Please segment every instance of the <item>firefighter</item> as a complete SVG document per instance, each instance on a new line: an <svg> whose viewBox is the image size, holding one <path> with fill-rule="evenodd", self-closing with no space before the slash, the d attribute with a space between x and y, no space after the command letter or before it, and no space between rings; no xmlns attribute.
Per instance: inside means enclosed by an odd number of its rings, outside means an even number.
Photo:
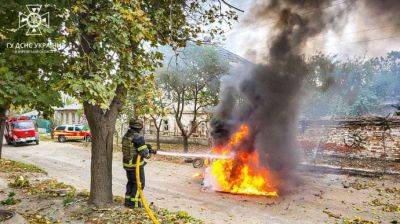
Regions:
<svg viewBox="0 0 400 224"><path fill-rule="evenodd" d="M126 187L125 202L125 206L129 208L137 208L142 206L140 200L139 192L138 192L135 174L136 170L136 161L139 154L141 155L140 168L140 179L143 189L145 185L145 178L144 167L146 163L143 158L150 159L150 153L156 154L156 151L152 150L151 145L145 143L144 137L141 133L143 126L142 122L137 119L130 119L129 122L129 128L123 138L122 142L123 162L123 166L126 171L128 181Z"/></svg>

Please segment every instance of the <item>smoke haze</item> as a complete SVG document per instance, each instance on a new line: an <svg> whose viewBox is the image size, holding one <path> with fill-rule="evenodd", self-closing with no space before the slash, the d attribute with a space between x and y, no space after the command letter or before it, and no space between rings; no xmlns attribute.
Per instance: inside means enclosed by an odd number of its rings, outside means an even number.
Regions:
<svg viewBox="0 0 400 224"><path fill-rule="evenodd" d="M222 100L215 113L211 124L213 128L212 135L216 144L223 144L227 137L231 134L243 123L249 123L253 144L259 153L264 165L268 167L281 181L281 190L287 181L292 180L292 174L299 162L299 156L296 147L296 135L299 110L302 94L302 84L308 72L304 56L309 41L319 35L329 32L340 32L340 28L347 23L353 4L346 7L338 7L333 10L329 9L333 1L323 0L273 0L269 1L257 1L250 10L249 16L244 20L244 24L273 24L273 28L270 27L265 49L260 49L257 53L262 55L263 62L239 72L240 75L233 75L232 79L222 80ZM358 4L363 4L363 10L378 13L387 14L381 18L381 23L398 22L398 19L391 22L391 18L398 18L400 2L394 0L380 1L368 0Z"/></svg>
<svg viewBox="0 0 400 224"><path fill-rule="evenodd" d="M327 29L318 35L310 39L304 48L305 53L309 56L319 52L327 54L334 54L343 59L356 56L365 56L369 57L384 56L388 52L394 50L400 50L400 36L397 29L400 27L398 9L398 1L393 0L389 1L371 0L331 0L324 4L323 8L324 13L334 13L338 10L343 10L348 16L334 18L339 25L336 30L331 30ZM227 38L226 46L234 52L254 62L259 62L263 61L261 49L269 48L272 44L266 38L271 39L273 26L276 22L275 17L271 16L269 20L260 21L255 19L254 10L249 10L250 6L256 3L260 4L260 1L245 0L241 1L235 0L231 0L235 5L245 10L244 14L240 15L240 21L228 35ZM307 5L311 4L307 1L298 1L299 3L304 2L304 7L298 9L299 14L315 12ZM386 15L385 9L389 11ZM379 17L384 14L382 18Z"/></svg>

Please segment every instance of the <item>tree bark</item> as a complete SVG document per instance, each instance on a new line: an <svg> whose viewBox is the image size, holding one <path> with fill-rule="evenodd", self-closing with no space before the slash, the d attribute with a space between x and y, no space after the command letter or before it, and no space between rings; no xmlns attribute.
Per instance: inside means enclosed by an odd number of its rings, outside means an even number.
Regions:
<svg viewBox="0 0 400 224"><path fill-rule="evenodd" d="M93 204L96 206L104 206L113 202L112 191L112 139L113 129L111 120L107 118L101 109L86 102L84 102L84 109L92 135L91 152L91 177L90 192L89 203Z"/></svg>
<svg viewBox="0 0 400 224"><path fill-rule="evenodd" d="M157 150L160 150L160 129L159 128L155 129L157 130L156 137L156 144Z"/></svg>
<svg viewBox="0 0 400 224"><path fill-rule="evenodd" d="M161 118L159 123L157 123L157 121L156 117L152 116L151 117L156 129L156 144L157 150L160 150L160 136L161 124L162 120Z"/></svg>
<svg viewBox="0 0 400 224"><path fill-rule="evenodd" d="M188 153L189 144L188 141L189 137L184 135L182 135L183 145L183 149L184 153Z"/></svg>
<svg viewBox="0 0 400 224"><path fill-rule="evenodd" d="M0 160L2 157L2 150L4 134L5 126L6 117L6 113L9 107L10 106L0 106Z"/></svg>
<svg viewBox="0 0 400 224"><path fill-rule="evenodd" d="M123 86L119 86L116 91L116 95L110 105L110 108L106 111L102 110L99 106L89 104L88 102L84 102L84 109L92 135L91 160L91 179L89 203L99 207L103 207L113 203L112 186L112 170L113 148L113 138L115 131L115 123L122 106L122 95L126 95L126 90Z"/></svg>
<svg viewBox="0 0 400 224"><path fill-rule="evenodd" d="M50 119L50 131L51 139L54 139L54 130L56 127L54 120L55 119Z"/></svg>
<svg viewBox="0 0 400 224"><path fill-rule="evenodd" d="M91 177L89 203L99 207L106 206L113 203L112 188L112 168L113 146L113 138L115 131L116 120L123 105L123 101L126 97L127 91L123 84L119 84L114 92L116 93L107 110L101 109L99 105L93 105L86 101L83 104L86 117L92 134L91 149ZM88 25L87 20L91 15L90 11L86 11L80 15L78 27L81 32L82 41L80 43L77 47L81 57L87 57L84 55L96 54L96 50L93 46L98 35L87 32ZM91 79L93 78L89 75L95 71L96 65L90 60L87 65L87 70L82 75L87 79ZM96 1L91 1L89 8L96 10L100 4L96 3Z"/></svg>

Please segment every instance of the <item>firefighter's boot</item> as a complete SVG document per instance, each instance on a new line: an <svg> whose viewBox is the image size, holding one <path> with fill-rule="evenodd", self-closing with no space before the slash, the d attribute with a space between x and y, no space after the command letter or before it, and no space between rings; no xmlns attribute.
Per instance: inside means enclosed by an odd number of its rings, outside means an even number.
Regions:
<svg viewBox="0 0 400 224"><path fill-rule="evenodd" d="M142 205L140 200L140 196L138 191L136 191L136 193L135 197L132 197L131 200L134 205L134 208L142 208Z"/></svg>
<svg viewBox="0 0 400 224"><path fill-rule="evenodd" d="M135 203L133 202L131 197L129 196L125 196L125 200L124 205L125 207L133 209L135 207Z"/></svg>

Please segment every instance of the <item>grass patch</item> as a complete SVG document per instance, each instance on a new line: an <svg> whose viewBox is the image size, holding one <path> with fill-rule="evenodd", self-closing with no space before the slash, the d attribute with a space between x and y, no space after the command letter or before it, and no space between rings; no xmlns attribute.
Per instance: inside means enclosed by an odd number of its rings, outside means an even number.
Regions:
<svg viewBox="0 0 400 224"><path fill-rule="evenodd" d="M387 212L400 212L400 205L391 204L391 203L384 202L378 199L375 199L370 202L370 205L375 206L382 206L382 211Z"/></svg>
<svg viewBox="0 0 400 224"><path fill-rule="evenodd" d="M11 183L10 181L8 185L13 188L18 189L28 188L30 187L30 183L29 180L28 180L22 176L20 176L16 177Z"/></svg>
<svg viewBox="0 0 400 224"><path fill-rule="evenodd" d="M15 161L11 160L4 159L0 159L0 162L1 172L11 172L30 173L40 173L47 174L47 172L40 168L34 165Z"/></svg>
<svg viewBox="0 0 400 224"><path fill-rule="evenodd" d="M45 216L39 215L31 214L29 215L28 215L23 216L27 219L28 223L37 224L58 224L62 222L58 221L54 221L49 218Z"/></svg>
<svg viewBox="0 0 400 224"><path fill-rule="evenodd" d="M126 209L120 206L116 206L108 209L99 209L87 207L79 209L74 212L73 217L78 220L84 220L85 223L98 224L107 223L111 223L128 224L133 223L150 224L152 223L144 209ZM184 211L175 212L171 212L165 209L160 209L152 208L154 212L160 223L167 224L177 223L182 224L200 224L205 223L201 220L197 219L190 216Z"/></svg>
<svg viewBox="0 0 400 224"><path fill-rule="evenodd" d="M46 197L57 197L59 196L64 197L71 198L75 197L76 193L76 189L73 186L62 183L57 181L53 179L46 179L48 180L41 181L36 184L35 184L28 189L30 194L39 194Z"/></svg>
<svg viewBox="0 0 400 224"><path fill-rule="evenodd" d="M15 194L16 196L15 192L11 192L7 195L9 196L4 200L0 201L0 204L3 205L14 205L18 203L19 202L21 201L19 200L14 198Z"/></svg>
<svg viewBox="0 0 400 224"><path fill-rule="evenodd" d="M40 134L40 140L43 141L54 141L52 142L56 141L56 139L52 139L51 136L51 135L44 134Z"/></svg>
<svg viewBox="0 0 400 224"><path fill-rule="evenodd" d="M62 183L56 180L47 178L43 175L33 175L35 178L30 178L33 173L47 174L46 172L36 166L15 161L2 159L0 162L1 171L8 174L8 185L13 188L13 192L9 192L8 197L4 200L0 202L0 206L5 205L21 214L31 223L39 224L75 222L96 224L109 223L129 224L133 223L150 224L152 223L144 209L128 209L123 206L124 197L114 196L114 204L108 208L96 208L88 205L88 200L89 192L85 191L77 192L73 186ZM200 224L204 222L191 216L184 211L173 212L153 206L152 209L161 223L166 224L178 223L181 224ZM61 208L64 212L62 213L58 212ZM15 198L16 193L19 197ZM47 214L55 214L50 216Z"/></svg>
<svg viewBox="0 0 400 224"><path fill-rule="evenodd" d="M378 223L373 221L362 219L364 218L358 217L356 217L352 219L345 219L343 220L343 224L376 224Z"/></svg>

